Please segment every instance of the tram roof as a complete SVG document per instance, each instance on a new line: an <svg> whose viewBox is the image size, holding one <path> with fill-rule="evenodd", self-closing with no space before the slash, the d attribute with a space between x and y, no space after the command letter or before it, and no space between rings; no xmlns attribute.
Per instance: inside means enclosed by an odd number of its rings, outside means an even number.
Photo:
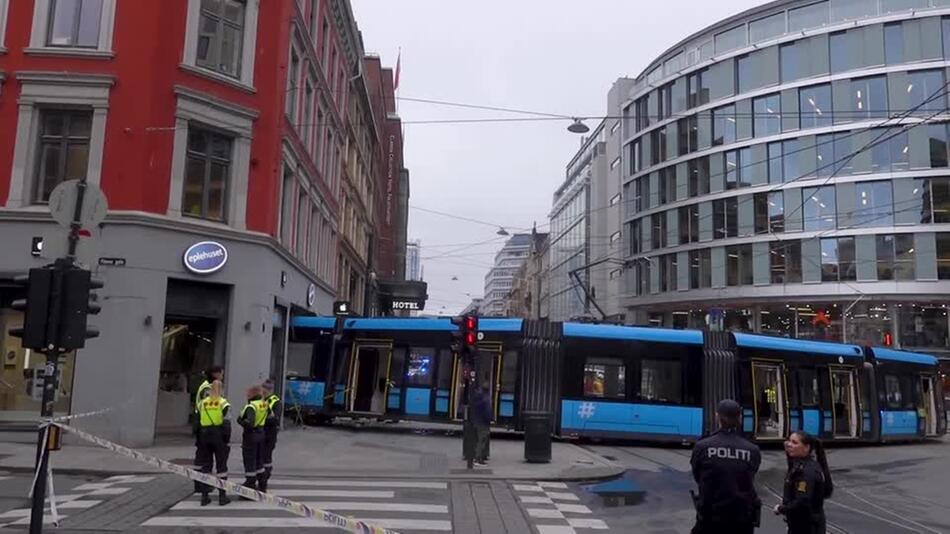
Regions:
<svg viewBox="0 0 950 534"><path fill-rule="evenodd" d="M741 347L788 351L805 352L836 356L863 358L863 351L859 346L839 343L794 339L779 337L740 333L733 333L737 346Z"/></svg>
<svg viewBox="0 0 950 534"><path fill-rule="evenodd" d="M570 337L616 339L703 345L703 336L701 331L693 330L682 330L614 325L578 323L563 323L563 336Z"/></svg>
<svg viewBox="0 0 950 534"><path fill-rule="evenodd" d="M344 326L345 330L379 330L392 331L396 330L417 331L442 331L449 332L457 330L457 326L452 324L449 318L400 318L385 317L381 318L353 318L345 320ZM521 332L523 319L497 318L479 318L479 331L492 332ZM295 328L334 329L335 317L299 316L294 318L293 324Z"/></svg>
<svg viewBox="0 0 950 534"><path fill-rule="evenodd" d="M912 363L930 365L936 365L938 361L936 357L927 354L910 352L897 350L881 347L870 347L874 355L877 359Z"/></svg>

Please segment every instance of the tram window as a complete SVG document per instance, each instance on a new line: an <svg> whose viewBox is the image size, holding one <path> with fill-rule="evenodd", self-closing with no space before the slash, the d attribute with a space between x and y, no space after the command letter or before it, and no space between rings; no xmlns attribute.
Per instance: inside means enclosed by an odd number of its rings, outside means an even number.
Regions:
<svg viewBox="0 0 950 534"><path fill-rule="evenodd" d="M646 360L642 361L639 398L643 400L666 402L682 403L682 365L680 361L664 360Z"/></svg>
<svg viewBox="0 0 950 534"><path fill-rule="evenodd" d="M588 358L585 363L584 372L584 397L613 398L625 398L626 387L625 382L626 370L623 361L617 358Z"/></svg>
<svg viewBox="0 0 950 534"><path fill-rule="evenodd" d="M406 348L402 347L397 347L393 349L390 376L394 387L402 387L404 380L404 371L406 352Z"/></svg>
<svg viewBox="0 0 950 534"><path fill-rule="evenodd" d="M884 379L885 385L885 400L888 408L893 409L900 409L903 403L901 388L899 378L893 375L885 375Z"/></svg>
<svg viewBox="0 0 950 534"><path fill-rule="evenodd" d="M902 409L915 409L915 404L911 394L912 390L911 379L909 376L900 376L900 388L902 399Z"/></svg>
<svg viewBox="0 0 950 534"><path fill-rule="evenodd" d="M418 386L427 386L431 385L431 376L435 358L433 349L427 349L413 348L409 350L408 361L408 365L406 383L407 387Z"/></svg>
<svg viewBox="0 0 950 534"><path fill-rule="evenodd" d="M503 365L501 381L501 387L503 392L514 392L516 388L518 357L518 352L514 351L505 351L503 358Z"/></svg>
<svg viewBox="0 0 950 534"><path fill-rule="evenodd" d="M801 406L817 406L819 403L819 393L820 391L817 371L814 369L798 369L798 379L801 390Z"/></svg>
<svg viewBox="0 0 950 534"><path fill-rule="evenodd" d="M453 370L453 352L444 349L439 351L437 387L441 389L447 389L451 387Z"/></svg>

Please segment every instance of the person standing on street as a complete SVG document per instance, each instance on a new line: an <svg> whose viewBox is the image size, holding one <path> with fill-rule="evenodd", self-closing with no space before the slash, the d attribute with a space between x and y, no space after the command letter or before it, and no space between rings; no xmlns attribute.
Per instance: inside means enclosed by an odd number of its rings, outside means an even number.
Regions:
<svg viewBox="0 0 950 534"><path fill-rule="evenodd" d="M253 489L258 489L258 483L264 476L263 461L264 427L267 416L267 404L262 399L262 391L260 386L252 386L247 393L247 402L240 414L238 421L243 428L242 447L242 453L245 476L244 486Z"/></svg>
<svg viewBox="0 0 950 534"><path fill-rule="evenodd" d="M213 466L218 477L228 479L228 460L230 449L229 444L231 431L230 422L228 415L230 404L221 394L222 384L219 380L214 380L208 389L209 394L198 402L199 429L197 439L196 463L200 468L201 472L210 474ZM211 503L210 492L212 488L208 485L196 482L195 489L201 493L201 506L206 506ZM219 505L223 506L229 504L230 500L223 489L219 489Z"/></svg>
<svg viewBox="0 0 950 534"><path fill-rule="evenodd" d="M785 442L785 449L788 461L788 470L784 485L783 502L772 510L777 514L784 515L787 523L789 534L826 534L826 522L823 506L824 500L832 496L833 484L823 445L819 439L800 430L792 433Z"/></svg>
<svg viewBox="0 0 950 534"><path fill-rule="evenodd" d="M474 464L480 466L487 466L488 451L490 436L490 428L492 417L490 383L486 380L476 393L472 409L472 422L475 426L477 440L476 443Z"/></svg>
<svg viewBox="0 0 950 534"><path fill-rule="evenodd" d="M760 503L755 490L754 479L760 465L761 457L759 448L739 434L741 407L733 400L727 399L720 402L717 408L719 431L697 442L692 452L691 463L693 475L698 485L699 494L693 498L697 511L697 521L691 534L750 534L759 523Z"/></svg>
<svg viewBox="0 0 950 534"><path fill-rule="evenodd" d="M194 403L195 411L197 414L197 407L199 402L210 395L210 389L214 381L224 382L223 381L224 372L222 366L212 366L205 371L205 379L199 386L196 392Z"/></svg>
<svg viewBox="0 0 950 534"><path fill-rule="evenodd" d="M274 393L274 379L268 379L262 385L264 401L267 405L267 415L264 427L264 439L262 465L264 470L263 478L259 479L259 485L258 490L267 492L267 483L271 475L273 467L273 453L275 449L279 430L282 407L280 397Z"/></svg>

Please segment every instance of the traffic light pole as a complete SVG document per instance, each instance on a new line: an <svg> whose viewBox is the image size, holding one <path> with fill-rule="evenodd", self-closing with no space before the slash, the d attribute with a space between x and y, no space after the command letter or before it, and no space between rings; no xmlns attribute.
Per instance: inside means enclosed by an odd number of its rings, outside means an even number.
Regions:
<svg viewBox="0 0 950 534"><path fill-rule="evenodd" d="M47 322L47 339L51 341L45 350L46 362L44 373L41 412L41 421L49 421L53 416L60 350L58 343L60 336L60 323L62 315L65 271L75 267L75 261L81 227L82 207L87 186L86 179L79 180L77 195L68 237L68 246L66 258L57 259L52 266L52 277L49 312ZM38 430L36 473L32 496L30 534L42 534L46 495L46 485L48 477L50 446L47 432L52 430L45 426Z"/></svg>

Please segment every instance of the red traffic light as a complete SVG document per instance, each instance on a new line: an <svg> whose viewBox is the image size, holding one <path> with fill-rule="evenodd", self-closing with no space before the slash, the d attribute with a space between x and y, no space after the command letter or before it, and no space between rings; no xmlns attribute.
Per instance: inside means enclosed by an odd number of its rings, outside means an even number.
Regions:
<svg viewBox="0 0 950 534"><path fill-rule="evenodd" d="M474 316L464 316L464 329L468 331L476 331L478 328L478 319Z"/></svg>
<svg viewBox="0 0 950 534"><path fill-rule="evenodd" d="M477 334L473 331L467 331L464 335L464 341L466 346L473 347L477 344Z"/></svg>

